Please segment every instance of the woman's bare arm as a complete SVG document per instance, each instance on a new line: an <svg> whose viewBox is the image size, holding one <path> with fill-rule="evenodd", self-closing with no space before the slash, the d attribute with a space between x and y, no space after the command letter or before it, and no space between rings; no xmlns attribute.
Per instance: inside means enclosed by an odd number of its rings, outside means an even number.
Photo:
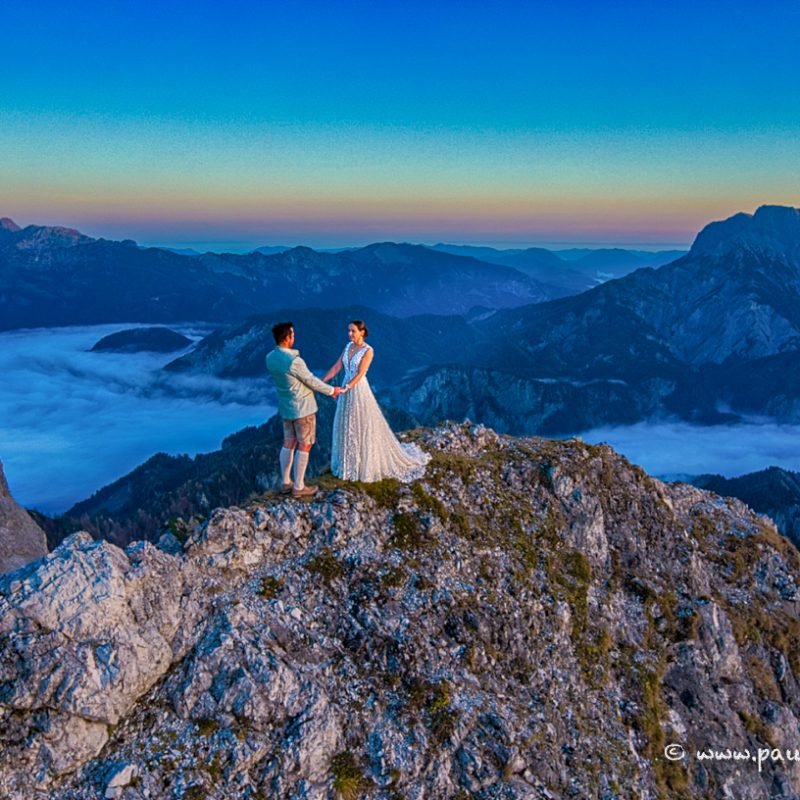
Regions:
<svg viewBox="0 0 800 800"><path fill-rule="evenodd" d="M337 374L339 373L343 366L341 355L331 368L330 368L323 378L323 381L327 382Z"/></svg>

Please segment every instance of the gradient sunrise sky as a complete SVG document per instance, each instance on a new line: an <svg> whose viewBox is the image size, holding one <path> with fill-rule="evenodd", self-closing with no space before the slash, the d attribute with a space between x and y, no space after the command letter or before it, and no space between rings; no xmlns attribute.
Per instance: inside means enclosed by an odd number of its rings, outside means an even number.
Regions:
<svg viewBox="0 0 800 800"><path fill-rule="evenodd" d="M780 2L505 2L171 2L34 2L4 6L0 52L0 214L22 224L64 224L94 236L135 239L141 243L232 250L270 244L343 247L381 240L487 243L503 246L577 244L686 246L707 222L768 203L800 206L799 2Z"/></svg>

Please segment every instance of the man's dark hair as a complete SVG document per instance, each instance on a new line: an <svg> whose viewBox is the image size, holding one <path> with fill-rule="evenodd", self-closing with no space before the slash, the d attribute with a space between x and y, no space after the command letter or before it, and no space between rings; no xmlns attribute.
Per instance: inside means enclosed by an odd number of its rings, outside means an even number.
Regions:
<svg viewBox="0 0 800 800"><path fill-rule="evenodd" d="M280 344L291 332L293 328L293 322L280 322L272 326L272 333L276 344Z"/></svg>

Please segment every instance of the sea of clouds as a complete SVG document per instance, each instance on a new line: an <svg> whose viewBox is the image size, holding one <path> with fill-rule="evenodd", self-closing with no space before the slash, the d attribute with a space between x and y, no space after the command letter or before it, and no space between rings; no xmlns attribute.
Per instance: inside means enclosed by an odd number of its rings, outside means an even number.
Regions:
<svg viewBox="0 0 800 800"><path fill-rule="evenodd" d="M113 332L140 326L117 324L113 325L12 331L0 334L0 454L13 495L22 505L52 514L61 512L128 472L157 452L192 455L217 449L226 436L249 425L260 424L275 412L274 394L268 380L227 381L213 377L164 372L161 368L180 354L88 352L99 339ZM196 340L206 332L200 327L188 325L170 327Z"/></svg>
<svg viewBox="0 0 800 800"><path fill-rule="evenodd" d="M177 374L160 369L179 354L88 352L102 336L137 325L114 325L14 331L0 334L0 454L12 492L20 504L56 515L128 472L157 452L194 454L217 449L226 436L249 425L261 424L275 412L274 392L268 379L227 381L210 376ZM800 471L800 427L755 421L734 426L701 427L680 422L597 428L579 434L588 443L606 442L654 476L673 479L710 472L731 477L774 465ZM208 331L198 326L170 326L196 340Z"/></svg>
<svg viewBox="0 0 800 800"><path fill-rule="evenodd" d="M800 471L800 425L781 425L765 421L752 421L734 425L700 426L678 421L657 423L642 422L632 426L596 428L579 434L584 441L594 444L605 442L653 475L666 480L676 480L707 473L733 477L775 466L794 471Z"/></svg>

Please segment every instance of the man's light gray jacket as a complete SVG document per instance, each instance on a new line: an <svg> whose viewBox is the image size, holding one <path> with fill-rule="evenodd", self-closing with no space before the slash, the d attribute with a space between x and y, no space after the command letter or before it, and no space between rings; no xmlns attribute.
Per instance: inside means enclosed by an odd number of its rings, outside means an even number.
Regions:
<svg viewBox="0 0 800 800"><path fill-rule="evenodd" d="M315 413L318 407L314 395L315 390L332 397L334 388L314 376L308 368L303 359L299 357L299 351L276 346L266 357L266 366L274 381L277 390L279 410L282 419L298 419Z"/></svg>

